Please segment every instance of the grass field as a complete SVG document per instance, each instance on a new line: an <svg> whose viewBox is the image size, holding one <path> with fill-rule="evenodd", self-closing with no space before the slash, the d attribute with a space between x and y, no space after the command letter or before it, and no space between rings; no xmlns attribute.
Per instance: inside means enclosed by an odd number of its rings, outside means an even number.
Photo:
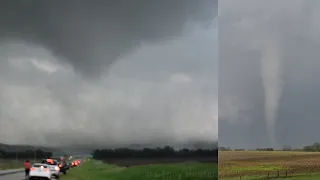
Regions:
<svg viewBox="0 0 320 180"><path fill-rule="evenodd" d="M320 153L316 152L307 152L273 151L223 151L219 153L219 179L241 179L239 178L241 175L243 180L246 179L250 180L257 179L261 179L266 178L269 172L270 178L277 176L279 170L280 176L285 176L286 170L290 180L301 180L299 179L307 180L320 179Z"/></svg>
<svg viewBox="0 0 320 180"><path fill-rule="evenodd" d="M22 161L12 160L0 160L0 170L13 169L23 168L23 161L21 160Z"/></svg>
<svg viewBox="0 0 320 180"><path fill-rule="evenodd" d="M66 176L62 176L60 180L126 180L214 180L218 179L217 165L208 163L190 163L168 164L146 165L127 167L121 167L116 165L106 164L100 161L88 161L81 165L71 170Z"/></svg>
<svg viewBox="0 0 320 180"><path fill-rule="evenodd" d="M124 167L128 167L140 165L159 164L163 164L182 163L189 161L188 162L193 161L191 162L209 163L213 163L217 164L218 162L218 157L210 156L208 157L201 157L190 158L192 157L186 158L123 158L119 159L115 158L104 159L103 161L108 164L113 164Z"/></svg>

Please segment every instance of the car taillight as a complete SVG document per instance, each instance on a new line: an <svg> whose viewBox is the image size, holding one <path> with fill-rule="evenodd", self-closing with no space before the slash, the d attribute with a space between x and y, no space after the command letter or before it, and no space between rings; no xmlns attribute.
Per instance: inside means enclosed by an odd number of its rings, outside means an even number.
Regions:
<svg viewBox="0 0 320 180"><path fill-rule="evenodd" d="M36 170L36 168L32 168L29 170L34 171Z"/></svg>
<svg viewBox="0 0 320 180"><path fill-rule="evenodd" d="M49 172L49 169L45 168L44 169L45 172Z"/></svg>

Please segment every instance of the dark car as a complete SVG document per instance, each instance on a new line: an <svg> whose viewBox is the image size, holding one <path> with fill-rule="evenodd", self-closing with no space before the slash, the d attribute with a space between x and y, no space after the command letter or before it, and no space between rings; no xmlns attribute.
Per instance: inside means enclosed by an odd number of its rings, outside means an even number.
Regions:
<svg viewBox="0 0 320 180"><path fill-rule="evenodd" d="M68 169L71 169L71 165L68 161L66 164L66 165Z"/></svg>
<svg viewBox="0 0 320 180"><path fill-rule="evenodd" d="M77 166L77 164L73 161L71 164L71 168L73 168Z"/></svg>
<svg viewBox="0 0 320 180"><path fill-rule="evenodd" d="M72 166L75 167L81 164L81 161L80 160L76 160L72 162Z"/></svg>
<svg viewBox="0 0 320 180"><path fill-rule="evenodd" d="M70 169L68 164L67 163L63 161L59 161L59 165L60 171L61 172L64 174L67 174L68 170Z"/></svg>

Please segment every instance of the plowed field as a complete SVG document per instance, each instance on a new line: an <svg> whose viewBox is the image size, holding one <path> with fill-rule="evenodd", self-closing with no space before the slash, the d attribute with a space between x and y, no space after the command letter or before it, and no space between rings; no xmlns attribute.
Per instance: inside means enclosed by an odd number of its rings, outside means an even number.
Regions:
<svg viewBox="0 0 320 180"><path fill-rule="evenodd" d="M278 171L280 172L280 176L284 176L287 170L288 177L297 174L320 173L320 153L316 152L298 152L272 151L268 152L264 151L228 151L224 152L219 152L219 179L243 176L254 176L263 175L267 176L268 172L272 176L276 176Z"/></svg>

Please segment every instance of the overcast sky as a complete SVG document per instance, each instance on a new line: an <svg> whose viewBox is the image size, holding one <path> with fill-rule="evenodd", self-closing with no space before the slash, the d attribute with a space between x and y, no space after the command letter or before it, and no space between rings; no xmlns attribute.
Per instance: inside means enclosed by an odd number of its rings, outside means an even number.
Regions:
<svg viewBox="0 0 320 180"><path fill-rule="evenodd" d="M171 144L193 141L217 141L217 110L218 41L217 22L215 18L217 14L217 0L174 0L98 1L73 0L33 1L2 0L0 7L0 142L5 143L43 145L74 145L96 147L100 145L123 145L136 143Z"/></svg>
<svg viewBox="0 0 320 180"><path fill-rule="evenodd" d="M269 147L281 147L288 145L295 147L300 147L319 141L319 133L320 122L319 118L320 96L320 20L320 1L314 0L243 0L239 1L233 0L224 0L219 3L219 37L220 41L219 94L219 146L225 146L246 148Z"/></svg>

